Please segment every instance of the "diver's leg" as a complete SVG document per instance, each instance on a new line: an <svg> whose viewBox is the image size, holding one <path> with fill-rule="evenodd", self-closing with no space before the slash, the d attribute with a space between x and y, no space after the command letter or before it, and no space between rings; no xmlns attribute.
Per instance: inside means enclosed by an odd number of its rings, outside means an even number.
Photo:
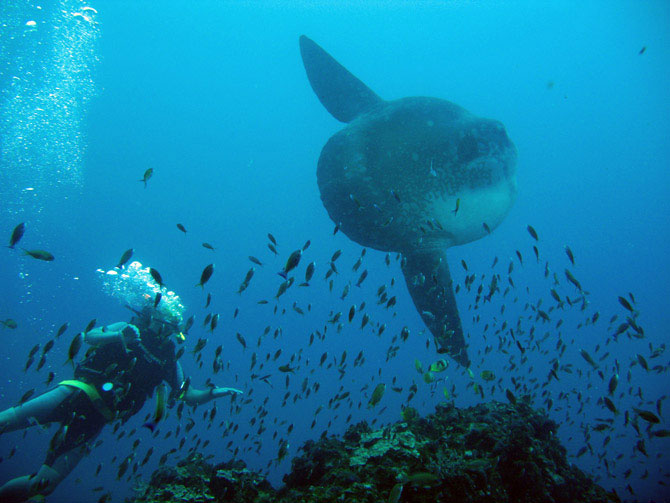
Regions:
<svg viewBox="0 0 670 503"><path fill-rule="evenodd" d="M47 423L61 419L53 416L54 410L67 398L77 390L67 386L61 385L21 405L0 412L0 434L25 428L32 425L30 418L34 418L39 423Z"/></svg>
<svg viewBox="0 0 670 503"><path fill-rule="evenodd" d="M21 503L36 495L47 495L54 491L57 486L76 466L86 453L87 447L84 445L63 453L53 460L50 465L43 464L36 475L28 476L22 476L11 480L0 488L0 501L4 503Z"/></svg>

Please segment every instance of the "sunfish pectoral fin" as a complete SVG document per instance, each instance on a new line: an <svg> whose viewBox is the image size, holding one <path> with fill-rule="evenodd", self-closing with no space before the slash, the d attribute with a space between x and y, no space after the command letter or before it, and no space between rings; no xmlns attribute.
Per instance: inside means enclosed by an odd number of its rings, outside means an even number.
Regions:
<svg viewBox="0 0 670 503"><path fill-rule="evenodd" d="M310 83L312 88L322 104L337 120L347 123L376 105L384 101L362 82L339 63L317 44L306 36L302 35L299 40L302 59Z"/></svg>
<svg viewBox="0 0 670 503"><path fill-rule="evenodd" d="M403 252L402 268L411 297L424 322L433 335L439 352L448 354L460 364L466 367L470 366L468 354L452 284L451 276L446 259L446 251L416 250L408 252Z"/></svg>

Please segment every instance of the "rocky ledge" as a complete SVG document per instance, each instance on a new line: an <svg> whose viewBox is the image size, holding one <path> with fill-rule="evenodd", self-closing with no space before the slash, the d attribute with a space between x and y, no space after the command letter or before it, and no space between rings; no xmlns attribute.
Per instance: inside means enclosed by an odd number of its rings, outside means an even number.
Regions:
<svg viewBox="0 0 670 503"><path fill-rule="evenodd" d="M155 502L178 501L190 503L213 502L304 503L346 502L433 503L437 501L484 503L514 502L523 503L602 503L619 500L616 495L605 491L580 470L567 461L565 448L556 439L557 424L542 412L534 410L524 403L508 404L492 402L465 409L445 404L438 405L435 413L422 419L413 408L403 409L402 420L374 431L364 422L351 426L341 438L323 435L319 440L305 442L301 454L292 460L292 469L283 479L284 485L276 490L259 473L249 471L240 460L213 465L204 461L198 454L193 454L173 467L162 467L153 473L150 483L140 488L131 502Z"/></svg>

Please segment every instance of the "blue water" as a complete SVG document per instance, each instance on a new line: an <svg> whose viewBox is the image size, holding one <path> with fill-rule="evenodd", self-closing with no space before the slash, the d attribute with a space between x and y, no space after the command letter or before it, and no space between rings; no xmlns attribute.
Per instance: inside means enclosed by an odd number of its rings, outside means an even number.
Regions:
<svg viewBox="0 0 670 503"><path fill-rule="evenodd" d="M362 268L370 271L366 281L340 301L343 286L359 277L351 269L362 248L334 229L319 197L315 174L320 148L341 126L319 103L307 81L298 50L298 36L309 35L384 99L425 94L451 100L477 115L501 120L518 150L518 198L508 217L490 236L447 252L455 283L464 283L463 259L478 278L471 293L462 288L457 296L476 383L483 386L485 398L503 400L513 378L534 395L533 406L550 408L572 462L629 501L668 501L669 439L647 436L647 424L639 419L641 435L624 422L624 412L636 407L656 411L656 402L667 395L669 353L649 358L668 341L670 141L670 5L666 2L368 2L145 2L96 2L88 20L74 16L86 3L64 0L40 8L32 1L0 5L0 230L7 240L16 223L27 222L22 247L50 250L57 259L47 264L4 248L0 252L0 319L16 319L17 329L0 328L0 408L12 407L30 387L43 392L47 372L55 371L57 381L72 376L64 364L70 339L94 317L102 325L129 318L121 303L103 293L96 268L112 269L125 249L135 248L135 259L160 271L168 287L178 293L197 321L185 345L191 350L198 337L209 337L201 369L188 352L181 362L195 386L203 387L206 379L246 391L242 400L219 399L214 422L202 418L212 403L191 414L196 423L182 450L168 459L178 461L198 440L211 442L199 450L217 462L237 456L278 484L304 440L344 432L349 421L395 422L413 381L420 390L411 403L423 414L432 412L447 388L458 407L480 403L470 376L454 363L430 385L415 371L415 358L426 368L438 357L407 292L395 255L387 267L384 253L368 249ZM100 485L118 502L131 493L133 480L116 480L117 467L139 437L136 461L153 445L155 454L136 474L147 479L163 453L178 445L172 432L179 422L173 409L155 438L140 426L153 407L152 401L120 431L139 430L132 438L116 439L109 426L101 436L103 442L58 488L48 501L93 501ZM0 482L38 469L54 428L45 433L38 428L0 436ZM556 272L560 297L579 295L563 275L569 267L588 293L588 305L550 311L550 323L543 323L527 305L555 306L550 294ZM616 298L633 293L645 338L614 337L610 317L618 315L614 328L628 315ZM474 307L476 286L490 282L494 257L505 288L509 263L514 262L514 288ZM23 370L29 349L47 342L65 320L71 327L49 354L43 370ZM295 285L275 301L284 260L309 239ZM618 361L620 382L614 400L621 413L615 416L600 403ZM396 311L376 305L376 289L395 280ZM360 313L351 324L345 319L351 305L365 301L372 323L360 331ZM342 249L332 294L323 278L332 253ZM242 296L235 293L251 264L249 254L264 261ZM560 360L559 380L545 384L560 339L568 346ZM508 336L495 334L504 322L518 331L527 362ZM204 293L195 287L203 267L213 261L217 268ZM272 386L250 378L251 353L257 357ZM373 411L365 406L378 382L387 383L386 395ZM219 312L222 320L213 335L201 328L206 312ZM223 343L224 372L210 376L214 348ZM318 264L312 286L298 289L307 262ZM590 430L598 418L614 418L613 431L600 433ZM602 379L579 355L582 348L599 360ZM288 383L277 367L290 361L299 367ZM280 439L289 440L289 456L275 464ZM539 264L534 257L528 223L538 231ZM346 350L348 364L342 377L332 362ZM321 387L306 398L300 387L305 378ZM266 248L268 231L279 241L277 258ZM343 311L343 330L327 322L332 312ZM325 337L309 346L309 334L328 325ZM412 334L406 343L391 340L406 325ZM336 408L328 401L344 390L352 394ZM490 385L479 378L482 370L493 370L498 378ZM670 429L666 399L658 428ZM139 180L147 168L155 169L146 189ZM565 244L575 253L575 267L567 261ZM636 361L639 353L650 363L648 373ZM352 362L361 350L366 362L354 368ZM209 311L203 308L207 291L214 297ZM399 344L397 355L387 361L387 349ZM247 339L246 351L235 339L237 331ZM601 319L579 327L597 311ZM216 247L215 253L200 246L205 240ZM644 439L647 456L634 448ZM278 361L264 359L282 349ZM587 444L588 453L574 457Z"/></svg>

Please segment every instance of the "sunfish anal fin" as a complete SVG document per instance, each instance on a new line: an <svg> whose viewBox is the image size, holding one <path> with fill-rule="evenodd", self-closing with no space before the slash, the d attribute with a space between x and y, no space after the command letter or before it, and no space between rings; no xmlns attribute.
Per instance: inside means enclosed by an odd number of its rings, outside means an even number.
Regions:
<svg viewBox="0 0 670 503"><path fill-rule="evenodd" d="M418 250L403 253L402 269L409 291L414 303L424 322L433 335L439 352L448 354L460 364L466 367L470 367L470 362L452 284L451 276L446 259L446 251Z"/></svg>

